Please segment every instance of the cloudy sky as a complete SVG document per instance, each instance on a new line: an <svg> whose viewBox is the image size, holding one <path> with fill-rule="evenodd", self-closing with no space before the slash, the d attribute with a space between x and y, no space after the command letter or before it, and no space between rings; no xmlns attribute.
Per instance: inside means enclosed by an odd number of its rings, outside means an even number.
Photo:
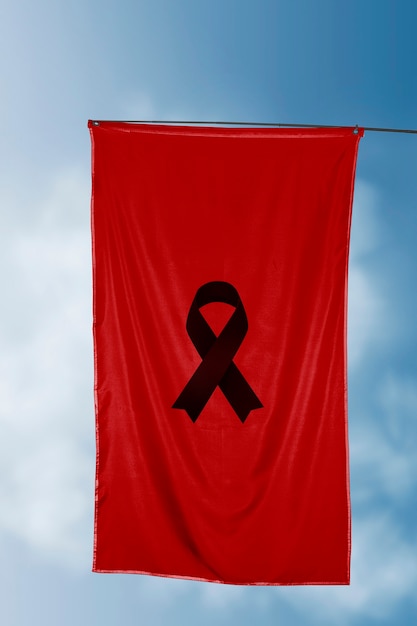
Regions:
<svg viewBox="0 0 417 626"><path fill-rule="evenodd" d="M366 132L359 149L350 260L349 311L349 418L353 520L352 582L350 587L247 588L137 576L91 574L95 459L91 317L90 146L87 119L231 120L417 128L417 40L415 33L417 6L413 0L291 0L100 0L0 0L0 265L2 292L0 317L0 622L6 626L77 626L217 624L310 626L317 624L387 625L412 624L417 618L417 343L415 270L417 263L417 136Z"/></svg>

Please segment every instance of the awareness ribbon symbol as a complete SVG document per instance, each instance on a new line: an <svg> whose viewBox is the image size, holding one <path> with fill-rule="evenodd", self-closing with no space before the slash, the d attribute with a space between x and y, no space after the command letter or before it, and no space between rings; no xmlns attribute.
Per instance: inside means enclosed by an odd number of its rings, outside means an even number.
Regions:
<svg viewBox="0 0 417 626"><path fill-rule="evenodd" d="M214 281L202 285L198 290L191 305L186 322L186 329L190 338L202 359L202 361L175 402L172 408L185 410L194 423L218 385L221 390L241 421L244 422L252 410L264 407L233 361L234 357L238 350L248 330L248 323L244 306L236 289L229 283L221 281ZM235 311L217 337L201 313L199 309L208 303L221 302L235 307Z"/></svg>

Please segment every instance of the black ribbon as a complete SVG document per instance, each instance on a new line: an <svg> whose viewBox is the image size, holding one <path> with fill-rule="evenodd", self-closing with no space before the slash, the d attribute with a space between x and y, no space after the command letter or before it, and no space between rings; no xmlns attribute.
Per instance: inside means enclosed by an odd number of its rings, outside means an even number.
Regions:
<svg viewBox="0 0 417 626"><path fill-rule="evenodd" d="M175 402L172 408L185 409L194 423L218 385L243 424L251 410L263 407L256 395L232 360L239 348L248 330L248 323L245 309L237 291L231 284L221 281L214 281L203 285L199 288L191 305L187 319L186 328L190 338L203 360ZM236 307L234 312L218 337L214 333L200 312L200 307L215 302L221 302Z"/></svg>

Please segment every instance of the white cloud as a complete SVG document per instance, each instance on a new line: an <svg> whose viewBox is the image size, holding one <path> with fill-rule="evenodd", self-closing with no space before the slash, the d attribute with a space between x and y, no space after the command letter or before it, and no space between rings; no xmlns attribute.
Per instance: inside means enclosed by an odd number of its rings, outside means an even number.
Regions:
<svg viewBox="0 0 417 626"><path fill-rule="evenodd" d="M417 443L417 381L408 377L399 378L391 373L384 378L381 384L379 392L379 402L385 414L385 420L389 435L394 444L401 447L406 451L415 455Z"/></svg>
<svg viewBox="0 0 417 626"><path fill-rule="evenodd" d="M383 495L395 500L405 499L417 484L417 460L415 456L415 450L405 450L406 441L402 446L395 445L382 429L382 415L380 425L373 423L363 424L351 432L350 439L351 470L352 482L352 496L353 504L372 504Z"/></svg>
<svg viewBox="0 0 417 626"><path fill-rule="evenodd" d="M157 603L159 606L168 607L178 602L185 601L184 596L190 597L200 583L183 579L154 576L148 576L146 575L139 578L139 588L140 592L143 597L145 602L152 604Z"/></svg>
<svg viewBox="0 0 417 626"><path fill-rule="evenodd" d="M361 260L369 254L375 251L380 246L381 232L381 222L378 215L378 208L379 197L376 188L372 185L358 178L355 183L354 202L352 213L352 225L350 255L350 261L355 263Z"/></svg>
<svg viewBox="0 0 417 626"><path fill-rule="evenodd" d="M0 527L16 535L34 548L68 562L75 562L87 548L91 553L92 532L91 517L93 500L94 470L93 446L94 426L92 391L93 381L91 335L91 261L89 225L89 190L87 182L74 170L57 177L46 200L39 206L31 206L32 220L23 220L24 211L19 211L17 222L11 225L8 238L4 242L8 263L5 279L7 306L2 309L0 363L2 403L0 407L0 423L3 435L0 444Z"/></svg>
<svg viewBox="0 0 417 626"><path fill-rule="evenodd" d="M367 356L371 356L373 346L384 343L386 339L385 330L388 324L386 306L380 294L378 294L369 271L357 264L351 263L349 273L348 320L348 362L351 369L360 366Z"/></svg>
<svg viewBox="0 0 417 626"><path fill-rule="evenodd" d="M409 543L401 536L392 520L388 517L370 516L354 524L353 535L351 586L291 588L283 590L283 596L299 611L315 618L318 623L350 623L353 616L361 617L363 621L366 617L379 618L387 617L395 608L396 604L407 598L413 599L417 581L417 561L415 557L417 546Z"/></svg>
<svg viewBox="0 0 417 626"><path fill-rule="evenodd" d="M371 356L373 347L385 344L390 338L390 321L391 312L386 299L378 290L378 283L373 272L368 266L367 261L369 256L377 252L380 241L380 222L377 218L377 208L378 197L374 188L365 182L358 180L356 184L353 212L349 269L348 318L348 361L350 370L363 364L367 356Z"/></svg>
<svg viewBox="0 0 417 626"><path fill-rule="evenodd" d="M201 590L201 598L202 604L212 609L219 609L230 608L236 604L241 604L245 597L245 587L240 586L217 584L205 584Z"/></svg>
<svg viewBox="0 0 417 626"><path fill-rule="evenodd" d="M359 504L372 504L382 495L394 501L406 500L417 487L417 459L416 455L417 433L417 394L415 381L411 379L403 379L391 373L380 379L376 393L376 405L373 411L377 416L357 415L350 429L350 447L353 502Z"/></svg>
<svg viewBox="0 0 417 626"><path fill-rule="evenodd" d="M92 483L89 477L90 463L80 452L75 441L67 441L62 437L49 435L41 437L39 433L26 442L21 434L9 437L8 443L12 453L6 454L7 468L7 479L1 482L2 506L0 521L1 526L44 553L75 563L80 558L84 545L78 529L79 521L87 516L91 499L86 486Z"/></svg>

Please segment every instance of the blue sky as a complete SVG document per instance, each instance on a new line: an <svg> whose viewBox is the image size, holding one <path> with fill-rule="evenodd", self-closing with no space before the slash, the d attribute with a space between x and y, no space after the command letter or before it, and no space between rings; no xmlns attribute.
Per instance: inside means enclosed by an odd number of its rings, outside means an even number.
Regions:
<svg viewBox="0 0 417 626"><path fill-rule="evenodd" d="M135 576L91 574L95 458L91 321L90 148L87 119L176 119L239 120L417 128L417 41L414 33L417 8L412 0L301 1L170 0L114 1L0 0L0 268L3 298L0 313L0 622L6 626L110 625L248 624L306 626L318 624L387 625L412 624L417 618L417 349L415 269L417 262L417 136L366 133L359 150L351 248L349 296L349 414L353 524L352 583L350 587L244 588Z"/></svg>

